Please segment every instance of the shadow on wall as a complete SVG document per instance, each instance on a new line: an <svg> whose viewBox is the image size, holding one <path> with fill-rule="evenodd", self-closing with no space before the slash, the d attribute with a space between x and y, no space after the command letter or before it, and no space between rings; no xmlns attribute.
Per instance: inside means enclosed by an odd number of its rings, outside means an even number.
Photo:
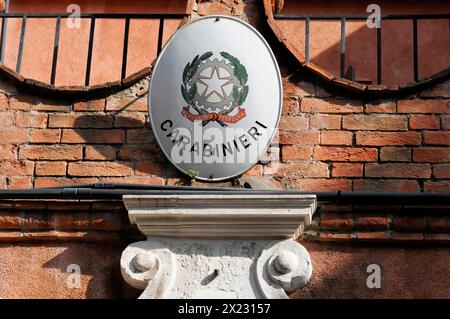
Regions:
<svg viewBox="0 0 450 319"><path fill-rule="evenodd" d="M289 298L427 298L447 298L449 293L450 276L447 271L449 260L448 247L409 247L378 244L346 244L307 242L302 242L308 250L311 256L314 269L310 282L303 288L292 293ZM68 244L63 252L58 254L44 264L44 268L57 269L64 279L68 278L67 266L73 264L80 264L82 279L82 289L73 294L79 297L94 298L137 298L142 292L127 285L120 274L120 254L127 244L101 244L103 249L99 250L99 243L94 244ZM367 267L374 264L380 266L381 289L368 289L366 280L371 273L367 273ZM68 295L73 293L65 286L58 285L62 293ZM205 273L204 283L208 283L208 274Z"/></svg>
<svg viewBox="0 0 450 319"><path fill-rule="evenodd" d="M123 243L119 245L110 243L77 243L67 245L64 251L51 259L43 265L43 268L55 269L60 272L62 278L67 280L61 290L66 294L70 294L70 298L74 298L73 294L79 298L95 299L106 298L136 299L142 292L130 286L123 280L120 269L120 257L127 244ZM80 275L80 289L70 285L77 283L72 271L71 265L78 265L81 272ZM54 247L61 247L55 244ZM48 286L49 290L52 287Z"/></svg>
<svg viewBox="0 0 450 319"><path fill-rule="evenodd" d="M141 178L153 177L158 178L175 178L180 176L171 166L167 165L167 161L156 141L150 124L145 113L131 112L140 98L131 100L113 113L100 113L85 115L77 118L73 126L78 129L66 131L62 138L62 143L75 143L86 144L86 150L84 155L83 162L103 161L99 165L106 165L110 162L131 168L131 173L123 174L111 171L111 176L108 176L108 170L103 171L104 176L97 176L106 182L148 183L149 179L139 180ZM89 176L94 175L88 170L68 173L73 176L82 175ZM122 177L130 175L135 177L126 180Z"/></svg>

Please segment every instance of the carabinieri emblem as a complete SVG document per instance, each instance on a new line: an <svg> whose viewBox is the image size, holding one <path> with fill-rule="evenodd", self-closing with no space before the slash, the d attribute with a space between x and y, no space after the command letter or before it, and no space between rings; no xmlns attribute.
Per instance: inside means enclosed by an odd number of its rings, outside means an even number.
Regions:
<svg viewBox="0 0 450 319"><path fill-rule="evenodd" d="M221 57L226 60L210 59L214 54L210 51L201 55L197 55L191 62L187 64L183 72L183 83L181 86L181 92L184 99L188 105L183 108L181 114L192 122L197 121L202 121L203 126L215 121L224 127L230 124L234 124L246 117L245 109L241 106L245 103L249 92L248 79L248 74L246 69L237 58L226 52L220 52ZM196 113L191 113L192 108Z"/></svg>

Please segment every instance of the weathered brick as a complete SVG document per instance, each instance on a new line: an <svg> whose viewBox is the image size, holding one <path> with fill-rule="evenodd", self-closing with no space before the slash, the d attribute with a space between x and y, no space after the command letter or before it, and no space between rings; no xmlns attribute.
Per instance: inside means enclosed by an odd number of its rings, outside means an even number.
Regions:
<svg viewBox="0 0 450 319"><path fill-rule="evenodd" d="M359 113L363 112L363 103L360 101L336 100L311 99L310 99L302 99L300 103L300 107L302 112L319 113Z"/></svg>
<svg viewBox="0 0 450 319"><path fill-rule="evenodd" d="M34 163L30 161L3 161L5 162L0 162L0 175L2 175L7 177L12 176L33 175Z"/></svg>
<svg viewBox="0 0 450 319"><path fill-rule="evenodd" d="M47 125L47 114L37 113L23 112L19 112L21 113L16 114L16 127L31 128L45 128Z"/></svg>
<svg viewBox="0 0 450 319"><path fill-rule="evenodd" d="M402 192L407 191L416 192L420 191L419 183L415 180L397 180L375 179L364 179L360 180L354 180L353 185L353 191L371 191L394 192Z"/></svg>
<svg viewBox="0 0 450 319"><path fill-rule="evenodd" d="M431 178L431 169L430 165L424 164L412 164L408 163L394 164L377 164L365 164L365 176L368 177L398 178Z"/></svg>
<svg viewBox="0 0 450 319"><path fill-rule="evenodd" d="M35 172L37 176L64 176L66 173L67 162L39 162L37 163L36 164L36 168Z"/></svg>
<svg viewBox="0 0 450 319"><path fill-rule="evenodd" d="M303 86L298 83L294 83L290 80L288 79L283 79L283 87L284 95L288 98L296 98L308 96L312 96L311 95L311 90L314 91L314 87L311 88L311 84L307 89L303 84ZM305 91L307 90L310 91L310 92Z"/></svg>
<svg viewBox="0 0 450 319"><path fill-rule="evenodd" d="M78 202L63 201L59 202L49 202L47 205L47 210L50 211L63 212L67 211L74 212L74 211L79 212L84 212L90 209L91 205L91 203L87 202Z"/></svg>
<svg viewBox="0 0 450 319"><path fill-rule="evenodd" d="M27 141L27 133L25 129L21 128L10 128L8 129L0 128L0 144L2 144L23 143Z"/></svg>
<svg viewBox="0 0 450 319"><path fill-rule="evenodd" d="M23 218L22 227L23 230L35 230L54 229L56 224L56 215L43 212L41 213L28 213L24 214Z"/></svg>
<svg viewBox="0 0 450 319"><path fill-rule="evenodd" d="M417 130L426 129L439 129L440 125L440 120L438 117L434 116L425 116L427 115L421 116L415 116L411 115L409 119L409 127L412 129L419 129Z"/></svg>
<svg viewBox="0 0 450 319"><path fill-rule="evenodd" d="M61 130L57 129L31 129L29 134L30 142L31 143L59 143L61 139Z"/></svg>
<svg viewBox="0 0 450 319"><path fill-rule="evenodd" d="M90 129L80 130L76 130L64 129L62 137L62 143L75 144L81 143L94 144L119 144L124 143L125 139L125 131L117 129L109 130L100 130Z"/></svg>
<svg viewBox="0 0 450 319"><path fill-rule="evenodd" d="M16 158L17 150L15 146L13 145L1 145L0 143L0 160L13 160Z"/></svg>
<svg viewBox="0 0 450 319"><path fill-rule="evenodd" d="M391 101L382 101L384 102L375 103L371 103L366 105L366 112L369 113L395 113L396 111L396 103Z"/></svg>
<svg viewBox="0 0 450 319"><path fill-rule="evenodd" d="M303 116L282 116L280 122L280 129L287 130L304 130L308 128L308 120Z"/></svg>
<svg viewBox="0 0 450 319"><path fill-rule="evenodd" d="M127 176L132 175L132 168L130 167L130 163L110 162L78 162L74 163L69 163L68 168L68 176L91 176L95 177L104 176Z"/></svg>
<svg viewBox="0 0 450 319"><path fill-rule="evenodd" d="M133 160L150 159L154 159L158 151L154 146L145 146L133 144L127 144L129 145L124 145L120 147L118 155L118 158L122 160Z"/></svg>
<svg viewBox="0 0 450 319"><path fill-rule="evenodd" d="M429 97L434 98L439 97L446 98L450 98L450 86L446 83L441 83L443 84L438 84L427 90L420 92L420 96L423 97Z"/></svg>
<svg viewBox="0 0 450 319"><path fill-rule="evenodd" d="M323 147L319 147L314 149L314 157L316 160L323 161L349 162L370 162L377 161L378 157L378 150L374 148L355 148Z"/></svg>
<svg viewBox="0 0 450 319"><path fill-rule="evenodd" d="M398 241L420 241L424 240L424 234L422 233L407 233L395 232L391 232L390 237L391 240Z"/></svg>
<svg viewBox="0 0 450 319"><path fill-rule="evenodd" d="M299 103L297 99L291 98L284 98L283 100L282 113L283 115L287 114L286 115L294 114L298 113L299 109Z"/></svg>
<svg viewBox="0 0 450 319"><path fill-rule="evenodd" d="M423 133L423 141L424 145L450 145L450 132L433 132L427 131Z"/></svg>
<svg viewBox="0 0 450 319"><path fill-rule="evenodd" d="M280 139L280 144L297 145L315 145L319 144L320 135L319 132L303 131L284 130L280 130L280 134L279 141Z"/></svg>
<svg viewBox="0 0 450 319"><path fill-rule="evenodd" d="M425 228L425 217L423 216L401 216L398 215L394 216L392 221L390 225L390 229L395 231L404 232L422 232Z"/></svg>
<svg viewBox="0 0 450 319"><path fill-rule="evenodd" d="M363 165L361 164L347 163L333 163L332 168L332 176L335 177L361 177L363 174Z"/></svg>
<svg viewBox="0 0 450 319"><path fill-rule="evenodd" d="M383 230L387 230L388 226L388 219L386 215L366 214L356 214L354 217L354 228L358 230L371 231Z"/></svg>
<svg viewBox="0 0 450 319"><path fill-rule="evenodd" d="M87 178L75 178L71 179L58 177L36 177L34 182L34 186L35 188L58 187L62 187L75 185L86 184L91 184L99 181L97 180L99 179L91 177Z"/></svg>
<svg viewBox="0 0 450 319"><path fill-rule="evenodd" d="M242 176L243 178L250 177L262 177L263 171L262 165L261 164L257 164L255 165L244 173Z"/></svg>
<svg viewBox="0 0 450 319"><path fill-rule="evenodd" d="M73 107L75 112L76 111L87 111L91 112L96 111L104 111L106 104L106 100L104 99L97 99L99 100L94 100L90 101L82 102L75 103Z"/></svg>
<svg viewBox="0 0 450 319"><path fill-rule="evenodd" d="M356 132L356 144L366 146L391 146L414 145L420 145L421 141L421 136L419 132Z"/></svg>
<svg viewBox="0 0 450 319"><path fill-rule="evenodd" d="M380 149L380 157L381 161L388 162L410 162L412 157L411 153L412 153L410 148L396 147L384 147Z"/></svg>
<svg viewBox="0 0 450 319"><path fill-rule="evenodd" d="M388 233L386 232L357 232L356 234L356 238L359 240L367 240L371 241L380 240L387 240L388 238Z"/></svg>
<svg viewBox="0 0 450 319"><path fill-rule="evenodd" d="M7 95L3 93L0 93L0 111L3 111L8 109L9 107L9 99Z"/></svg>
<svg viewBox="0 0 450 319"><path fill-rule="evenodd" d="M21 229L22 219L22 212L12 211L0 211L0 229L2 230L9 229L7 230L17 229L17 230Z"/></svg>
<svg viewBox="0 0 450 319"><path fill-rule="evenodd" d="M307 191L349 191L351 188L351 181L344 179L298 179L296 180L288 181L287 187L292 187L300 189L298 190Z"/></svg>
<svg viewBox="0 0 450 319"><path fill-rule="evenodd" d="M450 192L450 181L444 181L442 182L425 182L424 185L424 191L427 192L446 192L446 193Z"/></svg>
<svg viewBox="0 0 450 319"><path fill-rule="evenodd" d="M164 162L160 161L140 161L136 163L135 168L135 174L138 176L142 176L155 175L159 176L164 175L166 169L166 165Z"/></svg>
<svg viewBox="0 0 450 319"><path fill-rule="evenodd" d="M52 103L48 101L43 101L42 99L32 98L25 98L23 95L18 98L12 97L9 104L10 108L15 110L28 111L32 110L45 112L48 111L60 111L65 112L70 109L70 105L64 105L60 104Z"/></svg>
<svg viewBox="0 0 450 319"><path fill-rule="evenodd" d="M448 148L416 148L418 149L413 149L413 161L416 162L443 163L450 162L450 149Z"/></svg>
<svg viewBox="0 0 450 319"><path fill-rule="evenodd" d="M353 142L353 134L352 132L340 131L330 131L326 130L328 131L321 131L320 136L321 137L320 142L321 145L334 145L351 146Z"/></svg>
<svg viewBox="0 0 450 319"><path fill-rule="evenodd" d="M443 131L444 130L450 130L450 116L443 116L441 119L441 123Z"/></svg>
<svg viewBox="0 0 450 319"><path fill-rule="evenodd" d="M325 230L351 230L353 227L353 221L352 216L351 214L333 213L322 213L321 215L319 228Z"/></svg>
<svg viewBox="0 0 450 319"><path fill-rule="evenodd" d="M116 148L112 146L106 145L98 145L94 146L86 146L85 155L85 159L88 160L114 160L116 156Z"/></svg>
<svg viewBox="0 0 450 319"><path fill-rule="evenodd" d="M1 177L0 175L0 189L6 189L7 187L6 179L5 177Z"/></svg>
<svg viewBox="0 0 450 319"><path fill-rule="evenodd" d="M201 16L212 15L220 14L221 15L230 15L231 13L231 8L222 3L216 2L212 2L214 3L203 3L199 4L198 10L198 14Z"/></svg>
<svg viewBox="0 0 450 319"><path fill-rule="evenodd" d="M17 98L13 97L11 97L9 101L9 106L10 108L15 110L30 111L32 108L32 101L22 100L18 100Z"/></svg>
<svg viewBox="0 0 450 319"><path fill-rule="evenodd" d="M113 96L107 98L106 103L106 111L115 111L119 112L124 111L140 111L144 112L148 111L148 103L145 97L138 98L130 96Z"/></svg>
<svg viewBox="0 0 450 319"><path fill-rule="evenodd" d="M450 179L450 165L446 164L448 165L433 165L433 177L436 178L443 178Z"/></svg>
<svg viewBox="0 0 450 319"><path fill-rule="evenodd" d="M15 116L13 112L11 111L1 111L0 114L0 123L1 123L3 128L11 127L14 126L14 122Z"/></svg>
<svg viewBox="0 0 450 319"><path fill-rule="evenodd" d="M155 138L151 129L143 128L145 129L133 129L127 130L127 143L132 144L150 144L155 142Z"/></svg>
<svg viewBox="0 0 450 319"><path fill-rule="evenodd" d="M56 229L72 230L88 230L90 223L90 218L89 213L85 212L79 212L75 213L69 212L70 213L64 212L59 212L56 216L55 224Z"/></svg>
<svg viewBox="0 0 450 319"><path fill-rule="evenodd" d="M19 159L44 160L48 160L52 161L59 160L82 160L82 146L58 145L50 145L46 146L40 145L35 145L31 146L27 145L20 148L19 153Z"/></svg>
<svg viewBox="0 0 450 319"><path fill-rule="evenodd" d="M434 114L432 113L440 114L444 114L448 113L449 107L449 100L425 100L416 99L412 100L399 100L397 104L397 109L398 113L419 113L428 114L426 113Z"/></svg>
<svg viewBox="0 0 450 319"><path fill-rule="evenodd" d="M144 127L146 121L145 116L145 114L139 113L121 113L117 115L116 114L114 121L114 127L119 128L139 128Z"/></svg>
<svg viewBox="0 0 450 319"><path fill-rule="evenodd" d="M121 184L127 183L132 184L153 185L165 185L165 179L157 176L132 176L130 177L103 177L99 179L100 182L111 183L123 183Z"/></svg>
<svg viewBox="0 0 450 319"><path fill-rule="evenodd" d="M341 116L337 115L317 114L315 114L311 116L310 121L310 127L316 129L326 129L330 130L335 129L340 129L341 127Z"/></svg>
<svg viewBox="0 0 450 319"><path fill-rule="evenodd" d="M312 153L312 149L311 147L292 145L284 145L281 150L282 158L283 161L302 160L307 160L311 157Z"/></svg>
<svg viewBox="0 0 450 319"><path fill-rule="evenodd" d="M327 233L321 232L319 235L319 241L333 241L348 240L352 240L354 237L349 233Z"/></svg>
<svg viewBox="0 0 450 319"><path fill-rule="evenodd" d="M353 130L366 130L389 131L400 131L407 130L407 118L404 116L393 116L371 115L348 115L343 117L343 123L342 125L344 129Z"/></svg>
<svg viewBox="0 0 450 319"><path fill-rule="evenodd" d="M111 128L113 124L113 120L112 116L108 115L91 115L69 114L49 114L49 127L52 128Z"/></svg>
<svg viewBox="0 0 450 319"><path fill-rule="evenodd" d="M300 178L321 177L328 177L329 175L328 165L324 163L319 163L297 162L287 163L281 164L277 174L286 177L291 178L295 178L302 177Z"/></svg>
<svg viewBox="0 0 450 319"><path fill-rule="evenodd" d="M32 181L31 177L19 176L12 176L14 177L9 177L7 178L8 182L8 187L11 189L28 189L32 188Z"/></svg>
<svg viewBox="0 0 450 319"><path fill-rule="evenodd" d="M424 233L425 240L430 241L437 242L441 242L446 243L450 242L450 233Z"/></svg>
<svg viewBox="0 0 450 319"><path fill-rule="evenodd" d="M450 233L450 216L431 216L427 218L427 231L435 233Z"/></svg>

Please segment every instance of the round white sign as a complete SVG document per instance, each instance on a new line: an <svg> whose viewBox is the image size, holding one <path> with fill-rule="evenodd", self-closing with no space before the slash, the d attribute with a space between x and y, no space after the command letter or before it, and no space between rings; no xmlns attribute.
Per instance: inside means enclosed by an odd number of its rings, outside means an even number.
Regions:
<svg viewBox="0 0 450 319"><path fill-rule="evenodd" d="M155 65L151 79L149 93L149 113L154 134L165 155L182 172L198 179L208 181L220 181L240 175L252 167L266 151L271 142L279 123L282 104L282 86L279 68L272 51L262 36L250 25L240 20L226 16L208 16L194 21L182 27L176 32L163 50Z"/></svg>

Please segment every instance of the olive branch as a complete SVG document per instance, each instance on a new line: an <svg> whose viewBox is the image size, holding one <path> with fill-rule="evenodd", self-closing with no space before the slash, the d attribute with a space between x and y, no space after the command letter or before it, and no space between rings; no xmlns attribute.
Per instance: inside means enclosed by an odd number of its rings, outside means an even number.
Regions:
<svg viewBox="0 0 450 319"><path fill-rule="evenodd" d="M248 96L249 90L249 86L247 85L248 79L248 74L246 69L240 62L237 58L226 52L220 52L220 55L224 58L228 60L234 69L234 75L239 82L240 86L234 85L232 93L234 101L231 106L228 110L222 112L222 114L228 114L232 112L236 107L240 106L244 103Z"/></svg>
<svg viewBox="0 0 450 319"><path fill-rule="evenodd" d="M197 90L197 85L195 82L190 89L186 88L188 83L196 73L201 63L205 60L209 59L213 54L210 50L202 55L198 55L194 58L192 62L188 63L185 67L183 73L183 83L181 86L181 91L182 95L186 102L196 110L199 114L203 114L204 112L198 108L195 104L195 97Z"/></svg>

